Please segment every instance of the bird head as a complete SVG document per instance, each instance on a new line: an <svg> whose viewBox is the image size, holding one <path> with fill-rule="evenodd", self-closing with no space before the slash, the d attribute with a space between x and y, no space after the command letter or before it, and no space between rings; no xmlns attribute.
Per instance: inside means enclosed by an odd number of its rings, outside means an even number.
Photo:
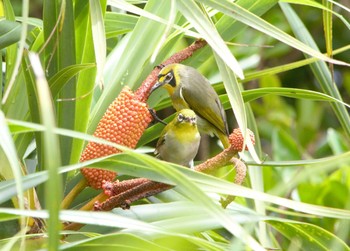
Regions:
<svg viewBox="0 0 350 251"><path fill-rule="evenodd" d="M171 96L177 87L178 88L180 81L178 81L179 79L179 73L180 65L178 64L170 64L165 66L161 69L161 70L158 75L158 82L152 87L151 92L152 94L152 92L160 87L164 87L169 93Z"/></svg>
<svg viewBox="0 0 350 251"><path fill-rule="evenodd" d="M183 109L177 113L177 123L179 124L188 123L192 125L196 125L197 121L197 117L195 113L195 112L189 109Z"/></svg>

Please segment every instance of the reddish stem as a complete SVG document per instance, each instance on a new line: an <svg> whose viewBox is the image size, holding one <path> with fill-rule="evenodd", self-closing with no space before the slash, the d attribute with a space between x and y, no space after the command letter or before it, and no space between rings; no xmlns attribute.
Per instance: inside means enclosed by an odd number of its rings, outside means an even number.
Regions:
<svg viewBox="0 0 350 251"><path fill-rule="evenodd" d="M186 59L192 56L194 52L208 44L207 43L207 42L203 40L197 40L196 42L191 45L180 51L174 54L160 65L166 65L176 63L180 63ZM155 67L151 73L148 76L142 83L140 87L135 91L135 97L137 97L140 101L145 102L146 102L150 94L150 91L153 86L157 80L158 74L160 70L158 67Z"/></svg>

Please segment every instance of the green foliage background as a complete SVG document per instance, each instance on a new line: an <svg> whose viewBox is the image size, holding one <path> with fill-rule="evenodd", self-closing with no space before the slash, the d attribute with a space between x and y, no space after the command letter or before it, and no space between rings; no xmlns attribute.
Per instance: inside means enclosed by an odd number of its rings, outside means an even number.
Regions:
<svg viewBox="0 0 350 251"><path fill-rule="evenodd" d="M103 249L144 250L260 250L271 248L286 250L349 250L350 238L350 122L349 115L350 71L349 67L350 47L349 1L271 0L239 0L235 2L219 0L126 1L62 0L24 1L0 0L0 46L2 59L0 123L0 245L3 250L23 249L30 250L48 249L77 250ZM142 201L127 211L116 209L111 212L81 212L75 209L97 194L88 188L77 198L70 210L59 210L60 202L66 193L80 178L78 161L85 142L90 140L101 141L90 136L107 108L126 84L135 90L155 66L197 39L204 38L209 44L183 63L195 67L210 80L219 94L227 112L231 129L237 126L253 129L256 139L255 151L241 155L248 167L248 175L242 187L232 184L234 173L231 167L224 168L213 177L155 160L151 154L154 142L162 129L160 125L149 126L135 151L127 150L121 154L90 161L89 164L117 171L122 179L133 177L143 177L176 185L174 189ZM162 116L173 112L166 92L156 92L148 100L151 107L163 111ZM197 162L213 156L221 150L216 139L206 139ZM25 234L32 222L31 217L42 218L48 226L38 235ZM79 231L61 232L61 220L88 224ZM221 195L236 195L236 200L225 210L220 207L218 202ZM67 234L67 239L60 241L62 234Z"/></svg>

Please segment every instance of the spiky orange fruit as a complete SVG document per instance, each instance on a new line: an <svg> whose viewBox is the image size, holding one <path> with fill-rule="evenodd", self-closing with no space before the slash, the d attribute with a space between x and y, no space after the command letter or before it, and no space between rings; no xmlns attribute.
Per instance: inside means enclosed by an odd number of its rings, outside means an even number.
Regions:
<svg viewBox="0 0 350 251"><path fill-rule="evenodd" d="M120 94L108 108L104 115L98 124L94 136L100 138L131 148L135 148L138 141L152 119L152 117L148 109L147 104L139 100L132 91L128 87L124 87ZM104 181L110 181L114 180L116 176L116 172L101 169L91 168L82 168L81 171L84 176L87 180L89 185L97 189L101 188ZM83 152L80 159L81 162L88 160L113 154L119 152L119 150L113 147L106 145L93 142L89 142Z"/></svg>
<svg viewBox="0 0 350 251"><path fill-rule="evenodd" d="M237 128L233 130L229 137L229 141L230 143L232 148L238 152L240 152L243 150L244 138L240 129L241 128ZM251 140L254 146L255 143L255 139L254 134L251 130L247 128L247 133L250 137ZM247 145L245 146L245 150L248 150Z"/></svg>

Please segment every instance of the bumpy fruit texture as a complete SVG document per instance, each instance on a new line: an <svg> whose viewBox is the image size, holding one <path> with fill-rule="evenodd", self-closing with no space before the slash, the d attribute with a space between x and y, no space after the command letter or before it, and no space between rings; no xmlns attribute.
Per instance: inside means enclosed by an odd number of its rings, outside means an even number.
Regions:
<svg viewBox="0 0 350 251"><path fill-rule="evenodd" d="M238 128L237 128L233 130L229 137L229 141L231 145L232 148L238 152L244 151L243 150L244 139L241 130ZM251 141L252 139L253 146L255 143L255 139L254 134L251 130L247 129L248 131L248 136L249 134ZM248 150L247 146L245 146L245 150Z"/></svg>
<svg viewBox="0 0 350 251"><path fill-rule="evenodd" d="M135 148L138 141L152 119L146 103L140 101L128 87L124 87L124 88L115 100L109 107L100 121L94 134L94 136L100 138L131 148ZM82 168L81 171L84 176L88 181L88 185L96 189L101 189L104 181L110 181L114 180L117 174L111 171L93 168ZM93 142L89 142L82 154L80 160L82 162L88 160L113 154L119 152L119 150L113 147Z"/></svg>

